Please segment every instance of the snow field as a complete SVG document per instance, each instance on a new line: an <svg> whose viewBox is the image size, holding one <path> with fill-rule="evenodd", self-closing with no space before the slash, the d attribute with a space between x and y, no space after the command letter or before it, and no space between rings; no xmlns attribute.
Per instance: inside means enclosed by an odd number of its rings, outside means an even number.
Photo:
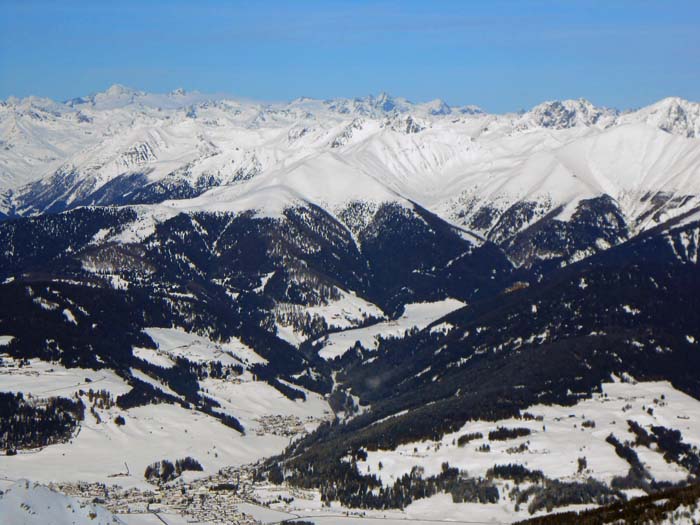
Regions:
<svg viewBox="0 0 700 525"><path fill-rule="evenodd" d="M330 300L327 305L307 306L301 307L302 311L312 316L319 316L323 318L329 327L350 330L362 322L364 318L370 316L381 319L385 318L384 312L377 306L359 297L353 291L347 292L340 289L341 298L337 300ZM278 336L292 344L297 346L306 339L305 335L295 330L293 326L287 326L277 321ZM276 307L284 310L288 305L280 304Z"/></svg>
<svg viewBox="0 0 700 525"><path fill-rule="evenodd" d="M542 421L513 418L496 422L470 421L460 431L445 435L439 442L425 441L400 446L394 450L368 451L367 461L358 461L359 472L376 474L387 486L416 466L424 468L426 476L439 474L443 462L467 471L470 476L484 476L487 470L495 465L520 464L531 470L541 470L547 477L565 480L583 480L589 476L608 483L616 476L624 476L630 467L605 440L612 433L620 442L634 441L635 437L629 430L627 420L633 420L646 428L653 424L680 430L686 443L696 446L700 445L700 402L676 390L667 382L616 382L603 384L603 393L581 401L572 407L535 405L522 412L542 417ZM679 481L687 478L688 472L677 465L665 461L660 452L642 447L633 447L640 459L656 480ZM531 435L503 441L488 440L488 433L498 427L524 427L531 430ZM484 437L471 441L462 448L455 442L463 434L480 432ZM578 473L578 460L581 456L586 458L587 467L584 473ZM477 450L483 444L490 444L490 453ZM585 422L595 422L595 427L581 425ZM526 444L527 450L517 451L517 447ZM653 416L646 411L652 407Z"/></svg>
<svg viewBox="0 0 700 525"><path fill-rule="evenodd" d="M162 355L175 357L180 356L194 362L200 362L219 361L224 365L246 364L250 365L268 363L265 359L258 355L249 347L236 338L224 343L216 343L204 337L189 333L179 328L158 328L153 327L143 330L155 342L158 348L158 356ZM151 358L156 359L150 352Z"/></svg>
<svg viewBox="0 0 700 525"><path fill-rule="evenodd" d="M0 495L0 524L5 525L118 525L125 523L117 517L99 506L80 502L74 498L53 491L48 488L23 479L6 488L4 494Z"/></svg>
<svg viewBox="0 0 700 525"><path fill-rule="evenodd" d="M359 340L363 347L370 349L377 348L377 337L402 336L405 331L415 327L421 329L427 326L436 320L459 308L465 306L463 302L449 298L444 300L430 303L414 303L406 305L403 315L396 320L385 321L366 327L348 330L331 334L318 341L322 345L319 355L326 360L341 356Z"/></svg>
<svg viewBox="0 0 700 525"><path fill-rule="evenodd" d="M143 475L146 466L161 459L173 460L190 456L200 460L205 472L187 475L206 476L224 466L247 464L280 452L288 444L293 432L311 431L331 412L322 396L305 390L307 401L291 401L265 382L254 381L249 371L229 381L208 378L199 383L203 392L221 403L220 410L239 418L247 430L244 436L210 416L175 405L163 404L149 405L123 410L115 405L109 408L94 408L100 419L99 423L90 409L92 405L85 395L83 401L87 408L77 434L67 443L57 444L38 450L29 450L3 459L3 476L9 479L28 478L39 482L62 481L93 481L119 484L125 487L147 487ZM70 396L82 390L108 390L114 398L129 391L132 387L109 370L66 369L57 364L34 360L24 367L4 354L4 366L0 368L0 391L23 392L37 397ZM162 348L202 360L228 358L231 364L238 363L240 358L248 360L261 359L244 345L234 341L221 346L182 331L165 329L149 329ZM167 386L138 370L131 369L135 376L177 397ZM146 357L159 361L166 358L167 352L151 350ZM117 425L114 420L119 415L125 418L125 425Z"/></svg>

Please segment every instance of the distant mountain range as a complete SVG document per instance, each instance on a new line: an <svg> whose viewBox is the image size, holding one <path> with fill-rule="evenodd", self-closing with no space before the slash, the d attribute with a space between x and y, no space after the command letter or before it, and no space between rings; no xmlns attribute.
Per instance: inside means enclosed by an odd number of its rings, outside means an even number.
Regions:
<svg viewBox="0 0 700 525"><path fill-rule="evenodd" d="M385 94L354 99L316 100L301 98L286 104L264 104L215 98L179 90L157 96L116 85L105 92L61 103L35 98L5 100L0 107L0 182L6 189L0 197L0 212L8 216L28 216L89 205L161 204L142 213L170 213L182 210L254 210L260 215L275 215L288 206L312 202L338 218L353 203L415 203L480 238L507 245L518 264L552 254L524 252L516 237L553 219L568 223L592 201L604 197L613 228L590 245L578 246L565 257L579 257L601 245L614 244L698 206L700 155L695 139L700 133L700 105L673 97L636 111L626 112L596 107L584 100L546 102L520 114L490 115L473 106L453 108L438 100L417 105Z"/></svg>

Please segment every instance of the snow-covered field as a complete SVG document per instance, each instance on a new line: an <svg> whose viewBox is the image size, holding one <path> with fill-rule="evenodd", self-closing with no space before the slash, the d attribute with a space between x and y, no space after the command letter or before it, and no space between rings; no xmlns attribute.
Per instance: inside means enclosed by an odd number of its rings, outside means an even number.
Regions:
<svg viewBox="0 0 700 525"><path fill-rule="evenodd" d="M244 436L214 418L199 412L168 404L149 405L123 410L115 406L96 410L101 420L99 424L90 410L85 410L85 419L70 442L52 445L43 449L22 451L18 455L2 457L2 476L11 479L25 478L40 482L61 481L90 481L115 483L127 487L133 486L146 487L143 475L146 466L158 460L194 457L204 466L203 476L213 473L223 466L247 464L280 452L289 442L289 432L310 430L331 413L324 398L306 390L307 401L291 401L267 383L254 381L250 372L230 381L208 378L201 383L205 393L220 402L224 411L239 418L247 430ZM112 372L105 370L66 369L57 364L34 360L21 368L9 357L3 356L6 365L0 368L0 391L22 392L36 397L71 396L81 390L107 390L115 397L130 390L130 386ZM162 389L167 388L139 371L131 371ZM125 418L125 425L117 425L114 420L119 414ZM83 396L84 405L91 406L87 398Z"/></svg>
<svg viewBox="0 0 700 525"><path fill-rule="evenodd" d="M318 418L331 415L328 405L322 396L295 385L293 388L303 391L306 396L306 402L292 401L266 383L259 381L253 381L249 374L245 374L242 382L226 382L209 378L200 382L203 391L209 396L216 400L227 413L235 414L245 427L253 430L260 429L259 418L266 415L276 415L297 418L310 430L318 424Z"/></svg>
<svg viewBox="0 0 700 525"><path fill-rule="evenodd" d="M278 452L288 444L290 436L278 431L297 423L301 429L312 429L329 409L321 397L306 391L307 402L291 401L265 383L254 381L247 371L235 381L203 380L201 389L220 403L223 411L237 416L248 430L245 437L208 416L173 405L151 405L122 411L115 407L97 410L103 420L99 424L88 410L78 432L70 442L8 456L2 460L2 478L9 481L27 478L37 482L64 481L95 481L127 487L152 488L142 479L145 467L156 460L194 456L204 465L204 473L186 473L185 480L214 473L223 466L247 464ZM555 479L584 481L588 476L606 482L627 472L629 466L604 439L611 434L622 442L635 440L626 423L630 419L645 427L656 425L681 430L684 442L700 447L700 403L664 382L636 382L630 377L603 384L602 392L571 406L536 405L524 410L535 419L515 418L494 422L472 421L438 441L423 441L400 446L394 450L369 451L367 460L358 462L359 471L376 474L387 485L416 466L423 467L425 476L439 473L443 462L467 471L470 476L482 476L494 465L519 464ZM255 488L256 498L263 502L294 496L292 503L273 503L270 508L248 504L240 509L266 524L297 516L320 525L370 524L380 520L393 523L428 523L432 520L481 523L510 523L530 516L524 505L516 512L513 501L507 497L509 480L494 480L502 496L499 504L454 503L450 495L442 494L414 502L402 511L360 511L335 505L324 507L317 492L263 485ZM82 389L106 389L116 395L130 389L123 380L109 372L65 368L35 360L22 367L4 355L5 366L0 369L0 391L32 392L35 396L72 395ZM666 462L659 451L635 445L634 450L656 480L681 481L689 474L676 464ZM530 435L504 441L488 440L488 433L498 427L531 429ZM156 523L154 514L119 516L129 525ZM484 435L460 448L456 442L461 435L478 432ZM113 420L117 414L125 416L126 424L120 427ZM586 458L586 469L579 473L578 458ZM18 502L6 498L4 504L16 509ZM187 522L173 514L167 523ZM476 450L483 444L490 444L489 452ZM265 417L276 416L279 427ZM584 508L571 505L568 510ZM42 521L26 521L32 525Z"/></svg>
<svg viewBox="0 0 700 525"><path fill-rule="evenodd" d="M162 512L156 513L144 513L122 514L118 515L118 518L126 525L162 525L165 523L168 525L210 525L206 522L194 522L190 520L190 518L171 512L166 513Z"/></svg>
<svg viewBox="0 0 700 525"><path fill-rule="evenodd" d="M222 466L248 463L279 451L288 443L288 439L277 436L240 435L213 418L172 405L162 404L134 408L126 411L110 410L101 416L102 421L99 425L88 412L78 434L68 443L56 444L37 451L27 451L3 459L3 475L13 479L26 478L41 482L60 481L80 481L117 483L125 487L136 486L145 488L144 471L149 464L164 459L174 460L188 456L196 458L204 467L203 475L215 471ZM120 427L113 420L117 413L124 416L126 424Z"/></svg>
<svg viewBox="0 0 700 525"><path fill-rule="evenodd" d="M439 474L443 462L467 471L471 476L483 476L493 465L520 464L531 470L541 470L547 477L566 480L581 480L590 476L608 482L615 476L625 476L629 466L605 440L611 433L621 442L636 440L629 429L627 421L632 420L647 428L652 424L680 430L684 441L695 446L700 445L700 402L676 390L667 382L615 382L603 384L603 392L570 407L539 405L530 407L525 411L542 420L511 419L494 422L471 421L458 431L444 436L440 441L424 441L403 445L394 450L369 451L367 461L358 461L359 472L373 472L386 484L393 484L394 480L408 472L415 466L424 467L426 476ZM688 472L673 463L667 463L659 452L643 447L635 447L636 454L656 480L680 481L687 477ZM530 435L503 441L488 440L488 433L498 427L522 427L530 429ZM481 433L483 438L473 440L460 448L456 441L466 433ZM583 473L578 473L578 460L581 456L586 458L587 468ZM485 443L490 446L490 452L476 450ZM526 450L516 450L519 445L526 445Z"/></svg>
<svg viewBox="0 0 700 525"><path fill-rule="evenodd" d="M283 313L285 309L301 309L302 313L323 318L329 327L345 330L351 330L365 319L371 317L381 319L385 318L385 314L380 308L356 295L354 291L348 292L338 289L341 299L329 301L326 305L296 307L289 305L281 304L276 307ZM277 321L277 332L280 337L294 345L297 346L306 339L304 335L295 330L293 326Z"/></svg>
<svg viewBox="0 0 700 525"><path fill-rule="evenodd" d="M415 327L421 329L427 326L436 320L465 305L460 301L448 298L444 300L430 303L414 303L406 305L403 315L399 319L381 322L367 327L348 330L331 334L318 341L322 346L319 355L325 359L332 359L342 355L358 341L366 348L373 349L378 344L377 337L401 336L408 330Z"/></svg>
<svg viewBox="0 0 700 525"><path fill-rule="evenodd" d="M634 441L635 436L629 431L627 420L633 420L643 426L658 425L680 430L685 443L700 445L700 402L676 390L668 382L636 382L629 378L624 381L615 378L614 382L604 383L602 392L569 407L541 405L531 406L525 411L537 418L532 420L515 418L493 422L471 421L457 432L445 436L439 441L424 441L403 445L394 450L368 451L367 461L357 461L359 472L375 474L388 486L415 466L423 467L425 477L439 473L444 462L467 471L470 476L484 476L487 470L495 465L520 464L532 470L542 470L546 476L566 481L584 481L589 477L608 482L615 476L624 476L630 467L605 440L611 433L621 442ZM385 524L450 522L484 524L504 524L532 517L525 504L516 510L515 503L508 495L514 484L509 480L493 479L502 497L498 504L455 503L449 494L440 493L429 498L416 500L403 510L387 511L348 509L334 502L329 508L322 505L319 493L272 485L256 487L256 498L263 502L270 502L271 509L321 525L368 525L379 520ZM686 479L688 472L675 464L666 462L659 451L639 446L633 446L646 469L658 480L678 481ZM488 432L499 427L525 427L531 429L531 435L503 441L488 440ZM264 523L279 521L279 514L251 507L249 512ZM455 442L462 434L480 432L485 436L460 447ZM584 510L592 505L568 505L555 511ZM578 460L581 456L586 458L587 466L583 472L578 472ZM640 490L629 490L626 494L630 497L644 495ZM295 497L291 503L278 503L278 498ZM483 444L490 444L490 452L476 451ZM544 515L547 510L541 509L533 515ZM526 450L515 450L522 444L528 445Z"/></svg>
<svg viewBox="0 0 700 525"><path fill-rule="evenodd" d="M193 362L201 362L218 361L225 365L266 363L267 361L238 339L234 338L227 342L221 343L214 342L204 337L189 333L179 328L159 328L154 327L143 330L156 344L159 352L141 349L137 350L143 355L145 359L156 364L169 357L184 357Z"/></svg>
<svg viewBox="0 0 700 525"><path fill-rule="evenodd" d="M115 396L128 392L131 387L111 370L96 370L76 368L68 369L57 363L51 363L37 359L30 359L28 365L20 366L19 362L4 354L0 354L4 364L0 368L0 392L21 392L30 393L37 397L44 397L59 396L68 397L81 390L107 390Z"/></svg>
<svg viewBox="0 0 700 525"><path fill-rule="evenodd" d="M410 523L412 525L429 525L437 522L494 525L508 524L532 517L524 507L515 512L512 502L504 501L497 504L462 503L454 503L450 494L441 493L431 497L415 501L402 510L397 509L381 510L347 508L335 502L329 507L324 505L318 492L265 485L256 487L255 495L258 500L267 504L263 507L251 504L245 506L245 512L253 516L264 524L278 523L282 519L300 519L320 525L371 525L379 523L386 525L397 525ZM581 510L587 506L571 505L556 510ZM293 498L290 504L276 502L280 498ZM497 483L502 493L506 483ZM545 511L539 511L533 515L543 515Z"/></svg>

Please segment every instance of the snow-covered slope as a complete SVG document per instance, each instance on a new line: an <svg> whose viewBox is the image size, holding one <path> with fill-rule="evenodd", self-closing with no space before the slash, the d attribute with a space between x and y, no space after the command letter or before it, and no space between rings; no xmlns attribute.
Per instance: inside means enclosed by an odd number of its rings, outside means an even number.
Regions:
<svg viewBox="0 0 700 525"><path fill-rule="evenodd" d="M625 460L617 455L614 447L605 439L612 434L621 440L634 442L635 436L629 428L628 421L634 421L645 427L660 425L678 430L693 443L699 434L698 422L700 405L697 400L678 391L666 382L650 382L622 381L618 378L616 382L603 383L602 392L573 406L546 405L529 407L525 412L529 416L496 421L471 421L462 428L436 442L426 441L404 444L392 451L381 450L368 452L367 460L360 463L361 471L373 472L386 484L392 483L417 465L430 475L439 473L441 465L445 462L478 475L485 475L488 469L498 464L521 464L532 470L540 470L548 477L564 480L586 479L591 476L608 482L629 468ZM640 446L637 452L645 466L655 479L667 481L679 481L684 479L689 473L677 464L664 460L660 450ZM528 428L529 434L501 441L488 436L499 427L514 428ZM581 457L586 457L585 472L579 468L576 460ZM463 435L478 436L460 443L456 442Z"/></svg>
<svg viewBox="0 0 700 525"><path fill-rule="evenodd" d="M224 466L246 464L280 452L292 437L312 430L322 421L330 416L330 409L321 395L305 390L305 400L291 400L265 382L256 379L248 371L234 378L208 377L200 380L200 388L227 414L238 416L247 432L243 434L222 424L214 418L176 404L152 404L125 409L114 403L98 404L87 391L103 392L113 400L130 390L129 385L112 371L71 368L34 359L22 363L0 354L0 391L21 393L39 400L52 396L79 398L88 407L77 431L69 441L46 447L21 450L15 455L3 457L2 475L10 479L26 478L46 483L61 481L118 482L123 486L149 487L142 474L148 465L165 458L195 457L204 466L200 476L209 475ZM262 359L243 345L235 342L219 345L179 329L147 329L158 343L158 352L146 348L148 354L134 352L138 356L163 367L163 359L185 357L195 362L215 363L258 362ZM130 372L140 380L178 397L166 384L133 368ZM115 420L119 417L123 418L120 425Z"/></svg>
<svg viewBox="0 0 700 525"><path fill-rule="evenodd" d="M407 330L416 329L421 329L430 324L437 319L456 309L463 307L465 303L452 299L445 300L433 303L419 303L406 305L404 313L401 317L395 320L387 321L361 328L352 329L334 333L324 337L314 343L320 347L319 355L325 359L331 359L341 356L358 342L364 347L371 349L376 348L378 337L402 337Z"/></svg>
<svg viewBox="0 0 700 525"><path fill-rule="evenodd" d="M285 207L312 202L334 214L355 201L374 203L414 201L445 219L498 242L512 237L555 210L557 220L570 221L580 201L606 195L613 199L633 234L699 204L700 180L700 105L673 97L630 113L597 107L584 99L546 102L520 114L490 115L474 107L452 108L440 100L417 104L385 94L353 99L316 100L303 98L284 104L264 104L178 90L161 96L114 85L105 92L60 103L38 98L10 99L0 104L0 187L7 188L0 202L0 213L35 214L89 204L151 204L165 201L176 210L261 211L263 215L278 216ZM524 212L526 216L513 221L512 214Z"/></svg>
<svg viewBox="0 0 700 525"><path fill-rule="evenodd" d="M120 519L97 505L82 503L73 498L51 490L47 487L24 480L20 480L0 494L0 523L10 525L118 525L124 523Z"/></svg>
<svg viewBox="0 0 700 525"><path fill-rule="evenodd" d="M687 101L678 97L668 97L654 104L623 116L620 120L624 123L629 122L640 122L652 125L672 134L694 138L700 137L700 104Z"/></svg>

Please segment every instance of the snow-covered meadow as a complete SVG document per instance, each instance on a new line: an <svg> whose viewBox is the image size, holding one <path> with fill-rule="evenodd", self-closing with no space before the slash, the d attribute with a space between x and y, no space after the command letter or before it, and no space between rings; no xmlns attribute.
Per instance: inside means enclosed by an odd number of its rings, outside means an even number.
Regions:
<svg viewBox="0 0 700 525"><path fill-rule="evenodd" d="M114 398L130 391L130 385L113 371L66 368L58 364L31 359L24 364L3 354L0 369L0 391L19 392L39 399L56 396L69 397L80 395L86 407L85 418L70 441L38 449L21 451L15 456L5 456L2 461L2 477L13 480L25 478L40 482L63 481L109 482L125 486L147 487L143 472L149 464L164 459L176 460L191 455L205 467L203 472L186 476L207 476L224 466L248 464L282 451L294 433L311 431L332 412L321 395L303 389L307 399L293 401L265 382L256 380L248 371L230 380L207 378L199 381L202 392L219 402L223 411L239 419L247 432L243 435L213 417L177 404L152 404L123 410L115 405L100 408L91 404L85 392L105 390ZM194 361L211 359L233 364L263 362L262 358L238 341L220 344L178 329L153 329L147 330L157 344L158 349L135 349L135 355L161 366L166 366L171 356L182 355ZM177 397L168 386L138 370L131 369L133 376ZM123 416L125 424L117 424L114 419Z"/></svg>
<svg viewBox="0 0 700 525"><path fill-rule="evenodd" d="M365 327L347 330L330 334L315 342L320 348L319 355L325 359L331 359L341 356L359 341L366 349L374 349L378 344L378 337L402 337L407 330L414 328L420 329L424 328L436 320L465 305L462 301L449 298L442 301L406 304L404 312L398 319L384 321Z"/></svg>
<svg viewBox="0 0 700 525"><path fill-rule="evenodd" d="M540 470L549 478L565 480L581 480L592 477L609 483L613 477L625 475L629 467L628 463L617 455L613 446L605 441L611 433L621 442L636 440L628 425L629 419L645 427L657 425L680 430L685 443L700 447L700 402L674 388L667 382L618 381L603 384L602 392L583 399L573 406L534 405L521 413L529 413L533 418L513 418L497 421L469 421L460 431L444 435L440 441L422 441L399 446L394 450L368 451L367 461L358 461L358 470L376 475L387 485L417 466L422 467L426 476L438 474L443 463L447 462L473 476L484 476L493 465L520 464L531 470ZM644 447L634 447L645 467L659 481L679 481L688 477L688 472L674 463L666 462L659 451ZM504 440L489 440L488 434L499 427L530 429L530 435ZM459 447L458 440L462 435L478 433L482 436ZM586 458L587 467L579 472L578 458ZM489 451L478 450L484 445L489 445Z"/></svg>

